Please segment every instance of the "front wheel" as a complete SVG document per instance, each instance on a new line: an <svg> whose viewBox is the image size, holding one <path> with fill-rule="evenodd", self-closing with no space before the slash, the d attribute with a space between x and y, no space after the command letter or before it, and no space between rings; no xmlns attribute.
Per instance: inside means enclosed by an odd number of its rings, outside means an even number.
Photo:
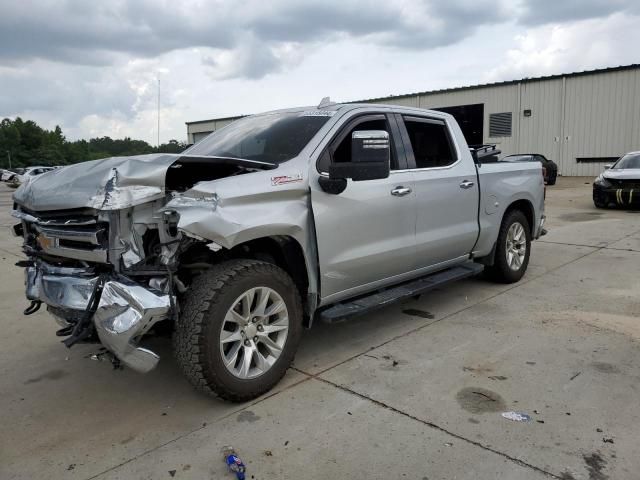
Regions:
<svg viewBox="0 0 640 480"><path fill-rule="evenodd" d="M302 333L302 307L297 287L287 273L273 264L254 260L233 260L216 265L208 272L196 278L187 294L174 334L174 351L181 369L192 384L199 390L217 395L224 399L237 402L250 400L270 390L283 376L293 360Z"/></svg>
<svg viewBox="0 0 640 480"><path fill-rule="evenodd" d="M519 210L512 210L506 214L501 225L498 237L494 261L493 265L485 269L488 276L493 280L502 283L514 283L520 280L526 271L529 261L531 242L531 232L529 223L524 213Z"/></svg>
<svg viewBox="0 0 640 480"><path fill-rule="evenodd" d="M608 202L606 200L606 194L602 193L595 190L593 192L593 197L592 195L594 205L596 208L603 209L607 207L608 206Z"/></svg>

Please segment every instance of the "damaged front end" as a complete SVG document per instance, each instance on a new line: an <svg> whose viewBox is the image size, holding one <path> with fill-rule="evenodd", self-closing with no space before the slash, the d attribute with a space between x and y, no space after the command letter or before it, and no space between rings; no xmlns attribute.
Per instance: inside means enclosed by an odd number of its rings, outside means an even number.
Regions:
<svg viewBox="0 0 640 480"><path fill-rule="evenodd" d="M261 168L220 161L220 168L210 168L208 173L202 174L202 165L189 161L178 155L160 155L139 159L109 159L99 164L90 161L82 170L79 165L63 169L52 176L46 175L16 192L13 216L21 221L13 230L24 238L23 249L28 259L18 263L25 268L26 297L32 302L25 314L34 313L43 303L61 326L57 332L67 347L80 343L100 343L112 354L115 365L122 364L140 372L147 372L157 365L160 356L140 345L141 338L152 331L159 322L176 320L178 313L178 296L187 289L180 277L181 256L196 244L206 250L207 240L186 234L177 226L180 219L179 207L168 207L177 192L190 188L197 180L209 180L232 174L247 173Z"/></svg>
<svg viewBox="0 0 640 480"><path fill-rule="evenodd" d="M80 342L100 341L115 357L117 361L139 372L147 372L155 367L159 359L157 355L149 350L138 346L138 340L157 322L168 318L171 312L172 301L169 294L133 282L126 278L104 272L93 276L90 269L67 267L57 267L38 259L26 267L26 295L31 301L45 303L49 311L62 327L56 334L67 338L62 342L69 347Z"/></svg>
<svg viewBox="0 0 640 480"><path fill-rule="evenodd" d="M172 235L168 216L162 213L153 214L154 207L160 208L164 202L158 201L114 211L50 212L27 212L19 205L13 215L23 220L17 229L24 238L24 250L29 260L21 263L25 268L26 296L33 304L25 313L33 313L42 302L62 327L57 333L68 347L81 342L100 342L123 364L141 372L147 372L155 367L159 358L156 354L138 345L138 341L159 321L170 319L173 314L174 288L169 281L176 268L174 258L180 244L180 238L175 230Z"/></svg>

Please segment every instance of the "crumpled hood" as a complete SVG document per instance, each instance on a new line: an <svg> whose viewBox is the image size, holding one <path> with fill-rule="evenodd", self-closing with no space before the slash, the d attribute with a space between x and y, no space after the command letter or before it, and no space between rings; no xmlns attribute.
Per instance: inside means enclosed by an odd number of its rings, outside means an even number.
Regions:
<svg viewBox="0 0 640 480"><path fill-rule="evenodd" d="M14 200L25 208L35 211L86 208L101 210L116 210L155 200L161 198L169 191L185 191L197 183L215 180L243 173L275 169L279 165L253 160L182 153L183 154L155 154L127 157L116 157L82 163L62 168L36 177L19 188L14 195Z"/></svg>
<svg viewBox="0 0 640 480"><path fill-rule="evenodd" d="M604 172L603 175L604 178L616 180L640 180L640 169L609 169Z"/></svg>
<svg viewBox="0 0 640 480"><path fill-rule="evenodd" d="M80 163L55 170L35 177L20 187L14 194L14 200L27 209L37 211L82 208L86 207L107 210L122 208L124 204L134 204L149 201L155 197L160 197L164 195L165 176L168 169L181 155L163 154L151 154L129 157L116 157Z"/></svg>

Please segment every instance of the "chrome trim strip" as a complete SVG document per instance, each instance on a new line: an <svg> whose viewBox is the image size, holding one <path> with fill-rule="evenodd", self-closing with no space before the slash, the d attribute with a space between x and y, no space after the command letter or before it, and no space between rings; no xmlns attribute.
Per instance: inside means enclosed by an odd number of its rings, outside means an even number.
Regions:
<svg viewBox="0 0 640 480"><path fill-rule="evenodd" d="M99 238L100 233L105 232L105 228L96 228L88 230L79 230L67 229L63 227L96 226L98 222L94 219L83 221L74 221L73 219L44 221L30 214L15 209L11 215L18 218L31 227L38 235L39 239L38 244L42 251L47 254L89 262L108 263L108 251L106 247L102 248ZM67 240L85 243L88 248L74 248L60 245L61 240Z"/></svg>
<svg viewBox="0 0 640 480"><path fill-rule="evenodd" d="M71 259L79 260L102 263L108 263L107 249L84 250L80 249L75 249L57 246L48 248L42 250L46 253Z"/></svg>
<svg viewBox="0 0 640 480"><path fill-rule="evenodd" d="M29 223L33 223L38 225L53 226L83 226L94 225L98 222L95 219L79 221L74 219L60 220L53 219L45 220L39 218L27 213L16 210L12 210L11 215L16 218L23 220Z"/></svg>
<svg viewBox="0 0 640 480"><path fill-rule="evenodd" d="M384 140L388 141L389 137L389 133L385 130L361 130L352 132L352 139L364 139L365 141L369 141Z"/></svg>
<svg viewBox="0 0 640 480"><path fill-rule="evenodd" d="M395 171L414 172L424 172L442 170L447 170L452 168L458 165L461 161L460 157L457 161L449 165L440 167L433 167L417 168L401 170L397 170Z"/></svg>
<svg viewBox="0 0 640 480"><path fill-rule="evenodd" d="M51 228L43 227L36 225L35 228L38 232L50 237L65 240L69 240L89 243L96 246L100 245L98 238L98 234L105 231L105 229L98 229L91 231L85 231Z"/></svg>

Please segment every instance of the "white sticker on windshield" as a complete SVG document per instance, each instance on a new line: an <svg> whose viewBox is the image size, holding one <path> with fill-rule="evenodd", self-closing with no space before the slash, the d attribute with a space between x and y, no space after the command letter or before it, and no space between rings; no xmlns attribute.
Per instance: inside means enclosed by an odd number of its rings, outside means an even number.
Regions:
<svg viewBox="0 0 640 480"><path fill-rule="evenodd" d="M334 110L312 110L310 111L304 111L300 113L300 116L313 116L328 117L332 117L337 112Z"/></svg>

